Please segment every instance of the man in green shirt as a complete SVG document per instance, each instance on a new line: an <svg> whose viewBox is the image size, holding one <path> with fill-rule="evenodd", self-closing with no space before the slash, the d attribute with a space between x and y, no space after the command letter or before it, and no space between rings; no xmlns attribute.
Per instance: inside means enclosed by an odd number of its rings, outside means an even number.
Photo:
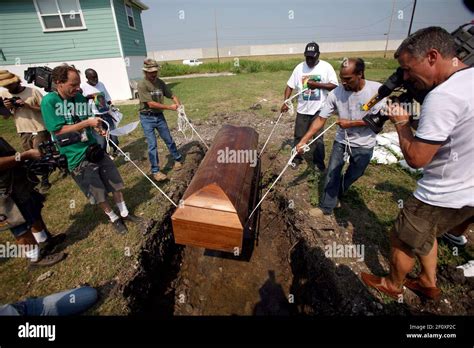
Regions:
<svg viewBox="0 0 474 348"><path fill-rule="evenodd" d="M92 204L99 204L109 218L113 226L118 233L126 233L127 229L123 221L143 222L143 220L129 213L121 191L124 187L123 181L113 161L107 156L95 159L87 158L86 154L89 148L96 143L91 128L95 128L101 132L101 119L97 117L91 117L92 113L89 107L88 101L80 92L80 78L79 71L73 66L63 64L53 69L52 76L57 91L50 93L43 98L41 105L42 114L47 130L51 132L55 141L59 135L68 134L76 134L80 140L72 144L60 147L60 152L67 157L69 169L73 178ZM112 193L115 202L120 212L120 217L116 215L107 201L108 193Z"/></svg>
<svg viewBox="0 0 474 348"><path fill-rule="evenodd" d="M155 130L157 130L160 136L164 141L175 161L173 169L178 171L182 166L181 161L183 156L178 152L177 147L171 135L162 110L172 110L176 111L180 103L179 99L174 95L164 81L158 78L159 65L155 60L149 59L145 59L143 69L145 78L138 83L138 92L140 103L140 121L144 131L148 146L148 154L151 165L151 173L156 181L161 181L167 179L166 175L160 171ZM170 105L163 104L164 97L174 100L174 104Z"/></svg>

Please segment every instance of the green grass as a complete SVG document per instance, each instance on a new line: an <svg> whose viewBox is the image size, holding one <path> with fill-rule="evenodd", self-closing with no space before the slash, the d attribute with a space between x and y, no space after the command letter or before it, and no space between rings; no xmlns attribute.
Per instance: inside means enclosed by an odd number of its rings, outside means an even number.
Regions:
<svg viewBox="0 0 474 348"><path fill-rule="evenodd" d="M238 74L244 74L262 72L280 72L282 71L289 72L293 70L295 66L303 60L301 55L294 55L290 56L274 56L269 59L258 57L228 58L222 59L220 63L213 59L205 60L202 65L192 67L183 64L179 61L162 63L162 67L160 73L160 77L179 76L193 74L231 72ZM365 52L360 54L356 53L346 53L327 55L322 55L321 58L327 60L337 71L344 57L363 57L367 64L367 72L371 72L372 79L379 80L385 79L388 75L386 70L395 70L398 65L395 59L386 59L381 57L381 53L371 54Z"/></svg>

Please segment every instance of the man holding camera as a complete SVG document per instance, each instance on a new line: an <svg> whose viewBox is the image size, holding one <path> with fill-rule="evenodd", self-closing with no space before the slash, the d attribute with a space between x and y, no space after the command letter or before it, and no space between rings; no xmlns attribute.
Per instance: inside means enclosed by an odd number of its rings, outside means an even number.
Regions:
<svg viewBox="0 0 474 348"><path fill-rule="evenodd" d="M337 110L339 117L337 122L339 126L334 143L324 184L324 190L319 208L313 210L311 215L330 215L336 207L340 198L358 178L362 176L370 162L376 141L376 135L362 119L367 112L361 111L361 106L376 93L381 84L377 82L366 80L364 75L365 63L361 58L344 59L341 65L340 72L341 84L329 94L321 111L312 123L309 129L297 145L297 152L302 153L303 147L313 136L321 131L329 117ZM380 111L384 103L380 103L368 111L374 114ZM341 175L345 162L349 162L349 167L343 175Z"/></svg>
<svg viewBox="0 0 474 348"><path fill-rule="evenodd" d="M18 246L23 246L26 256L30 262L30 266L50 266L63 260L67 256L63 253L47 254L54 246L64 240L65 234L59 234L53 237L48 231L41 215L44 200L44 196L33 189L35 185L28 170L24 167L25 161L38 160L42 156L38 149L30 149L21 153L15 151L13 147L0 136L0 230L10 229Z"/></svg>
<svg viewBox="0 0 474 348"><path fill-rule="evenodd" d="M430 27L419 30L405 39L397 50L395 56L403 70L403 79L413 84L417 90L429 92L422 103L419 124L415 134L410 127L408 114L399 104L391 104L388 109L388 116L395 125L404 156L409 165L414 168L424 168L424 175L418 182L414 195L405 202L392 230L391 243L390 274L386 277L378 277L365 273L361 274L362 281L393 298L401 298L404 285L425 298L437 300L441 295L441 291L436 285L437 249L437 238L450 230L456 230L460 225L467 229L467 222L474 217L474 164L473 155L474 147L472 137L474 133L474 96L473 92L474 70L463 63L456 57L456 47L453 37L441 27ZM415 257L419 258L421 265L421 271L417 279L409 279L405 277L412 270L415 264Z"/></svg>
<svg viewBox="0 0 474 348"><path fill-rule="evenodd" d="M42 99L41 108L46 127L53 135L54 139L60 142L60 152L66 156L68 163L68 168L75 181L92 204L99 204L109 218L115 230L122 234L128 232L123 220L141 224L143 220L129 213L121 191L124 186L122 179L113 161L106 155L93 136L92 129L96 128L99 132L102 121L97 117L91 117L87 100L80 92L80 78L79 71L73 66L64 64L52 69L52 79L56 86L57 91L51 92ZM108 193L112 193L115 202L120 212L120 217L114 212L107 201Z"/></svg>
<svg viewBox="0 0 474 348"><path fill-rule="evenodd" d="M297 65L289 79L284 94L284 100L288 99L295 88L302 90L308 87L308 90L301 94L298 99L297 113L295 122L294 137L294 145L298 144L309 128L312 122L317 118L329 92L338 86L337 76L332 66L327 62L319 59L320 53L318 44L314 42L310 42L306 46L304 53L305 61ZM325 153L323 137L320 137L312 147L313 157L313 164L318 172L324 172L326 168L324 163ZM303 157L299 154L295 158L294 163L298 165L302 163ZM288 112L288 106L284 103L281 107L281 112Z"/></svg>
<svg viewBox="0 0 474 348"><path fill-rule="evenodd" d="M45 128L40 109L42 95L38 89L34 87L26 87L21 85L21 81L19 77L5 70L0 72L0 86L7 89L0 91L0 95L3 99L3 103L13 116L17 132L20 136L24 151L32 149L38 149L40 143L50 140L50 135ZM41 180L40 191L44 193L51 187L47 176L43 176ZM4 116L5 120L11 116Z"/></svg>

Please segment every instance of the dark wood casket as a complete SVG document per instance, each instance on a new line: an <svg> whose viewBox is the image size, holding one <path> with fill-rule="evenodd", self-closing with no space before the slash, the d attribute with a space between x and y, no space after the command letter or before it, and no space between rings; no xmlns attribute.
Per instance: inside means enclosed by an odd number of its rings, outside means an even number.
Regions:
<svg viewBox="0 0 474 348"><path fill-rule="evenodd" d="M253 128L225 125L218 132L211 147L205 156L193 178L172 218L173 233L176 243L235 253L242 251L242 245L248 217L255 204L260 167L258 161L258 134Z"/></svg>

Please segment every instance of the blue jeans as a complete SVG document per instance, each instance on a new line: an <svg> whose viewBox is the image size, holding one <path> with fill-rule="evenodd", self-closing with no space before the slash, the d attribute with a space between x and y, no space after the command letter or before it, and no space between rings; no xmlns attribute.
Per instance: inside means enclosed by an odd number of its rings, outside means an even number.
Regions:
<svg viewBox="0 0 474 348"><path fill-rule="evenodd" d="M373 148L353 147L350 148L350 159L349 166L344 174L341 177L341 173L345 162L343 158L345 149L345 145L336 141L334 141L333 147L329 162L327 173L325 179L323 196L320 205L321 209L326 213L331 213L337 204L338 197L341 197L357 179L363 175L372 157Z"/></svg>
<svg viewBox="0 0 474 348"><path fill-rule="evenodd" d="M31 298L12 304L21 316L62 316L79 314L87 310L96 302L98 297L96 289L86 286L77 288L53 294L43 297L35 298Z"/></svg>
<svg viewBox="0 0 474 348"><path fill-rule="evenodd" d="M151 170L152 174L158 173L160 169L159 166L159 161L157 149L157 140L155 130L156 129L163 140L175 161L180 161L182 156L178 151L175 143L171 135L166 121L162 112L157 116L151 116L140 114L140 119L148 145L148 155L151 166Z"/></svg>
<svg viewBox="0 0 474 348"><path fill-rule="evenodd" d="M94 137L99 145L101 146L103 150L106 150L106 141L105 137L98 134L94 129L93 132ZM110 114L103 114L99 115L95 116L103 119L108 122L110 126L110 130L114 130L116 128L113 120ZM118 136L110 135L110 140L113 142L117 145L119 144ZM105 123L101 123L101 127L105 130L107 130L107 126ZM116 152L116 147L110 143L111 148L115 150Z"/></svg>

